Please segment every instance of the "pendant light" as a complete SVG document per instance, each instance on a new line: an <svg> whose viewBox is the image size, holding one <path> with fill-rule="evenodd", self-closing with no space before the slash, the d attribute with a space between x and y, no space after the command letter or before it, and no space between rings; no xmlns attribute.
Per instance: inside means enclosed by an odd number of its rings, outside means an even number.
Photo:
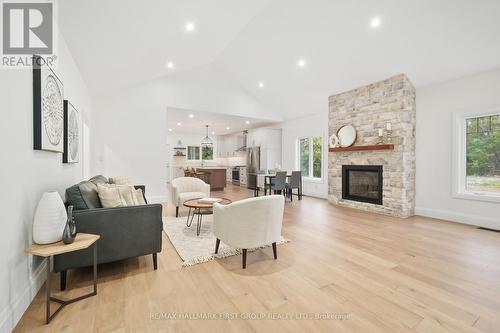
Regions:
<svg viewBox="0 0 500 333"><path fill-rule="evenodd" d="M207 124L206 126L206 135L203 139L201 143L202 147L212 147L213 145L213 140L209 137L208 133L209 129L208 131L209 126Z"/></svg>

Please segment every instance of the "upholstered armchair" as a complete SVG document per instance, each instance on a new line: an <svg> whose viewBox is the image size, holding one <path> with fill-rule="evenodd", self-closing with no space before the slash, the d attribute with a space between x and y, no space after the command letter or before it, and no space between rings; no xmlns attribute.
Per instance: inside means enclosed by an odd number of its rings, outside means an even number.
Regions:
<svg viewBox="0 0 500 333"><path fill-rule="evenodd" d="M197 178L191 177L180 177L175 179L171 181L172 187L172 199L173 203L176 207L176 217L178 217L179 207L183 205L184 202L189 200L208 197L210 196L210 185L201 180Z"/></svg>
<svg viewBox="0 0 500 333"><path fill-rule="evenodd" d="M241 200L228 205L214 204L214 228L213 232L216 237L216 243L215 252L217 254L220 241L232 247L242 249L242 267L246 269L246 261L247 249L249 249L271 244L273 248L274 259L277 259L277 254L276 243L281 239L284 205L284 197L281 195L272 195Z"/></svg>

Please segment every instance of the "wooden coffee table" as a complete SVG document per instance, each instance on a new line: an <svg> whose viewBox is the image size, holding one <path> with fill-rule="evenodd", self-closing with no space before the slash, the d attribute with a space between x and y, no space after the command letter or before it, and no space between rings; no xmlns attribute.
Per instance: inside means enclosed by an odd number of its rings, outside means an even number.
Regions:
<svg viewBox="0 0 500 333"><path fill-rule="evenodd" d="M201 230L201 226L202 220L203 215L209 215L213 214L213 203L200 203L199 200L201 199L192 199L184 202L184 206L189 208L186 224L187 228L191 226L195 215L197 215L197 236L199 236ZM226 205L232 203L231 199L224 198L220 198L219 204ZM191 215L192 209L193 211Z"/></svg>

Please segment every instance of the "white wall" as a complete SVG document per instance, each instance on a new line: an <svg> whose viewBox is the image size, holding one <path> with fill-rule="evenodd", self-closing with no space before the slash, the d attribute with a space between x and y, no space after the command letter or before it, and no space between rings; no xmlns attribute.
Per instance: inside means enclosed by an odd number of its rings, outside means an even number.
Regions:
<svg viewBox="0 0 500 333"><path fill-rule="evenodd" d="M416 214L445 219L464 223L496 228L500 229L500 203L495 203L452 198L452 130L453 122L452 116L454 112L467 112L476 111L497 107L500 111L500 70L497 70L463 78L423 88L417 90L417 106L416 183Z"/></svg>
<svg viewBox="0 0 500 333"><path fill-rule="evenodd" d="M0 175L3 190L0 194L2 213L0 228L1 239L0 244L0 313L0 332L10 332L34 297L45 279L45 262L27 255L22 251L32 243L32 220L37 203L44 191L57 191L64 197L64 190L83 178L83 162L63 165L61 153L33 150L33 106L32 71L27 69L22 70L0 70L0 110L2 117L0 128L2 165ZM88 122L90 118L90 99L85 85L62 36L59 36L58 67L55 71L63 82L65 98L70 100L83 117L84 121ZM82 140L80 140L80 152L82 152Z"/></svg>
<svg viewBox="0 0 500 333"><path fill-rule="evenodd" d="M92 169L94 174L101 173L106 176L121 175L128 175L137 183L146 184L146 196L153 201L166 200L166 173L165 169L166 159L167 126L166 113L167 106L190 110L195 110L251 117L277 121L282 120L262 106L258 101L244 91L223 72L213 65L208 65L190 71L147 82L96 98L93 102L95 116L93 124L98 135L93 136L93 143L95 162Z"/></svg>
<svg viewBox="0 0 500 333"><path fill-rule="evenodd" d="M324 198L327 198L328 194L328 111L325 112L312 115L287 121L282 123L282 168L286 170L297 170L297 139L305 137L323 136L323 156L322 171L323 177L321 181L303 179L303 194Z"/></svg>

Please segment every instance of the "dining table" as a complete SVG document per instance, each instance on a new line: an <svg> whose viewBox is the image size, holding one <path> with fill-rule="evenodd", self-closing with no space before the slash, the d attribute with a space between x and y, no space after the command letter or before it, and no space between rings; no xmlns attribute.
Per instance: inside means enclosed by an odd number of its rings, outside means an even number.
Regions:
<svg viewBox="0 0 500 333"><path fill-rule="evenodd" d="M267 195L269 188L269 195L273 194L272 193L272 179L276 177L276 174L266 173L264 174L256 174L257 178L257 189L256 194L258 197L258 185L262 183L258 178L263 179L264 191L264 195ZM298 199L302 201L302 176L299 183L298 194ZM292 176L291 174L287 174L286 176L287 180L288 181Z"/></svg>

